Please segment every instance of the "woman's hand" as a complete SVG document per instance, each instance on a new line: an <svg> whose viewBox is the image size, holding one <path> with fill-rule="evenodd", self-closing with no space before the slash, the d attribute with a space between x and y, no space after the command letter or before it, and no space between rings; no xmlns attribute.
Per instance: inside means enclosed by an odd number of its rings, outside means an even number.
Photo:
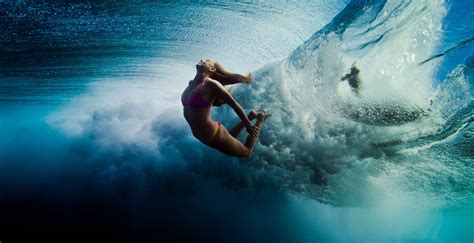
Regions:
<svg viewBox="0 0 474 243"><path fill-rule="evenodd" d="M249 123L249 124L246 125L246 129L249 134L255 137L259 137L260 133L260 128Z"/></svg>

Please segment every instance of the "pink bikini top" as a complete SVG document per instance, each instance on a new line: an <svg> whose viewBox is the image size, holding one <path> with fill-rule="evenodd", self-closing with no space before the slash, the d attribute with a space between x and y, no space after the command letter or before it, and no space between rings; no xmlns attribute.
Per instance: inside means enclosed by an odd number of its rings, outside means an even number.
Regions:
<svg viewBox="0 0 474 243"><path fill-rule="evenodd" d="M198 90L194 96L193 96L189 99L184 99L182 95L181 97L181 101L183 105L186 105L196 107L209 107L211 106L215 99L211 102L206 101L201 95L200 88L201 90L202 83L198 88Z"/></svg>

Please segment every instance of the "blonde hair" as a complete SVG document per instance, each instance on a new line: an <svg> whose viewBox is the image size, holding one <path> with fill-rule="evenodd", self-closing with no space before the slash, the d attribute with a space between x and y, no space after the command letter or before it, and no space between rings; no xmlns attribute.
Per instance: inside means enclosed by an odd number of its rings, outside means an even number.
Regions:
<svg viewBox="0 0 474 243"><path fill-rule="evenodd" d="M239 75L241 74L232 73L224 69L219 63L215 62L214 61L214 66L217 70L211 74L210 77L211 78L218 81L223 85L226 85L238 83L249 83L251 82L253 78L251 73L248 73L247 76Z"/></svg>
<svg viewBox="0 0 474 243"><path fill-rule="evenodd" d="M214 66L216 70L209 77L219 82L223 85L229 85L239 83L247 83L247 84L251 82L253 78L251 73L250 72L245 76L227 71L218 63L214 61ZM215 106L220 106L226 102L221 98L219 97L217 98L216 98L213 104ZM232 94L232 87L227 88L227 89L230 94Z"/></svg>

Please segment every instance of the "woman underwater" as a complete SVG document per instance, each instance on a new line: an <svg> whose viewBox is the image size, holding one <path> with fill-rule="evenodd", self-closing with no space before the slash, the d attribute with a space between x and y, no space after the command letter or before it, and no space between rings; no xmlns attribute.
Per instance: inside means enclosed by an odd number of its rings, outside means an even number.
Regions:
<svg viewBox="0 0 474 243"><path fill-rule="evenodd" d="M197 73L194 79L190 81L188 86L184 91L181 97L183 108L183 114L191 129L194 136L203 143L228 155L238 157L250 157L258 137L260 133L260 129L266 120L270 115L261 110L251 111L247 116L242 108L234 99L224 85L240 83L250 83L252 79L251 75L245 76L231 73L226 71L216 62L209 60L204 61L202 59L196 66ZM212 120L210 115L212 105L221 105L224 103L230 105L242 121L229 131L219 122ZM245 128L249 134L244 144L235 138ZM257 119L255 125L250 124L252 119Z"/></svg>

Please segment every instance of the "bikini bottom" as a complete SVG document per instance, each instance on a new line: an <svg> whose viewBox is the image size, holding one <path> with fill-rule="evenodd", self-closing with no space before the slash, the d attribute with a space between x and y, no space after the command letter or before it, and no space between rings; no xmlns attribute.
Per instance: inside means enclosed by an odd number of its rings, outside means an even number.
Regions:
<svg viewBox="0 0 474 243"><path fill-rule="evenodd" d="M217 125L217 126L212 135L208 140L210 142L216 137L219 132L221 125L222 124L218 121L215 121Z"/></svg>

